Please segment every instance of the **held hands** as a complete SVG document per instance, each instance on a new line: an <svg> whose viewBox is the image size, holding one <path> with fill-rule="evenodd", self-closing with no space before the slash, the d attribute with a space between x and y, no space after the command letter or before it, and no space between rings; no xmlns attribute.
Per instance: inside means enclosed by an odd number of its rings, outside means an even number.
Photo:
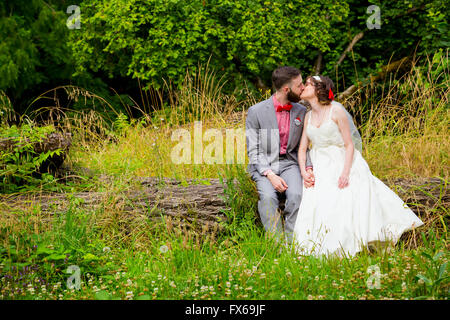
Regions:
<svg viewBox="0 0 450 320"><path fill-rule="evenodd" d="M315 181L315 179L313 171L311 168L309 168L305 171L307 172L303 172L302 175L304 183L304 186L307 188L314 187Z"/></svg>
<svg viewBox="0 0 450 320"><path fill-rule="evenodd" d="M267 173L267 177L273 186L276 191L281 192L285 192L288 187L287 183L283 179L272 172ZM315 183L315 179L312 168L308 168L302 175L304 182L305 187L308 188L313 187Z"/></svg>
<svg viewBox="0 0 450 320"><path fill-rule="evenodd" d="M349 185L349 174L343 173L342 173L338 180L338 186L341 190Z"/></svg>

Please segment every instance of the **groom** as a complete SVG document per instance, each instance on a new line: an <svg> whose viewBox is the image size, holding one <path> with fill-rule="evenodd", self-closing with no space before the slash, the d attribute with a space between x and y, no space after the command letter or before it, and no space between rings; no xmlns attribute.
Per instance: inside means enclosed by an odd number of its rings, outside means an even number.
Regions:
<svg viewBox="0 0 450 320"><path fill-rule="evenodd" d="M296 67L284 66L272 71L272 83L276 92L268 99L249 108L246 120L247 153L249 160L248 172L256 183L259 195L258 208L259 214L266 231L278 238L283 234L282 221L278 212L279 196L284 192L286 196L285 209L285 221L284 226L286 239L290 244L292 240L293 232L302 196L302 177L300 173L297 156L306 110L304 106L298 103L304 87L300 71ZM309 176L304 181L306 188L314 185L314 177L308 152L306 165Z"/></svg>

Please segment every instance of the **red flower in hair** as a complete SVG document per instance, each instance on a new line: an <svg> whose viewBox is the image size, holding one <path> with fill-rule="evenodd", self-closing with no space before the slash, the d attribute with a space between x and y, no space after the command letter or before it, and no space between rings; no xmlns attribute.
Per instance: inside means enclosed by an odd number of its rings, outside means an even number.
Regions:
<svg viewBox="0 0 450 320"><path fill-rule="evenodd" d="M334 100L334 95L330 87L329 92L328 98L331 100Z"/></svg>

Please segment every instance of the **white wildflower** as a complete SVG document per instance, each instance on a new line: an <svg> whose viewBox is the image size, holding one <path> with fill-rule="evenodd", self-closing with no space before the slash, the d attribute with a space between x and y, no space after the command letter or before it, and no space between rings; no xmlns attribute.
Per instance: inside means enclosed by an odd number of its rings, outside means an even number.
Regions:
<svg viewBox="0 0 450 320"><path fill-rule="evenodd" d="M126 291L126 299L130 300L133 299L134 295L132 291L128 291L127 293Z"/></svg>
<svg viewBox="0 0 450 320"><path fill-rule="evenodd" d="M165 253L168 252L169 249L167 245L162 245L159 249L161 253Z"/></svg>

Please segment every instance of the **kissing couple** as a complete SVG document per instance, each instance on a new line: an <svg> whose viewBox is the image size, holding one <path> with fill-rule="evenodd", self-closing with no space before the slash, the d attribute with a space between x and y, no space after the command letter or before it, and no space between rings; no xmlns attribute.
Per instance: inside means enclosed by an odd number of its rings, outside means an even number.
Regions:
<svg viewBox="0 0 450 320"><path fill-rule="evenodd" d="M379 179L373 176L367 163L361 155L362 147L361 138L351 116L342 104L334 100L334 83L329 77L320 75L307 77L304 83L300 70L290 66L282 66L272 72L272 83L275 93L268 99L250 107L246 119L246 139L249 162L248 171L257 188L259 196L258 212L267 233L295 248L299 255L323 255L352 256L361 251L371 242L390 242L395 244L404 232L424 224L401 199ZM278 210L281 194L285 195L284 220ZM301 99L309 104L310 110L300 103Z"/></svg>

